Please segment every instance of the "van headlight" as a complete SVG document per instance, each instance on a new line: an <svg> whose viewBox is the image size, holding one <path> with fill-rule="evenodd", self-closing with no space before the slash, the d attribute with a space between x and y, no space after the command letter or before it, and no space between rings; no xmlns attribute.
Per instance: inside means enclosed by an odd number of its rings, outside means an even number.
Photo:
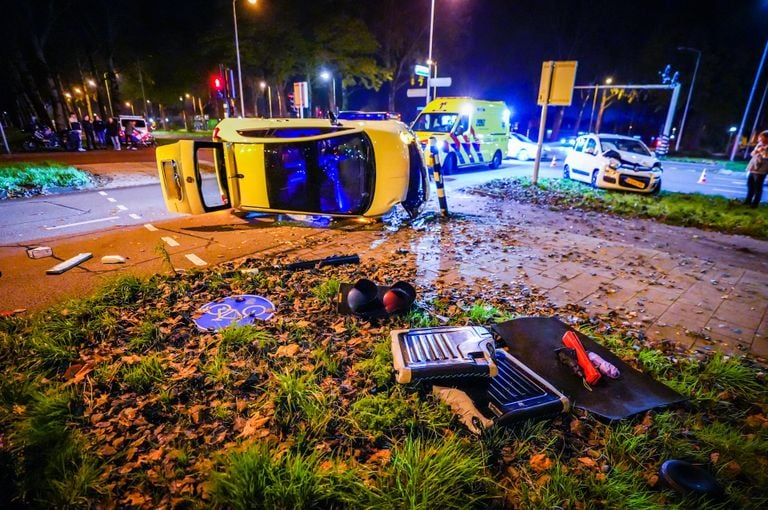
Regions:
<svg viewBox="0 0 768 510"><path fill-rule="evenodd" d="M620 161L616 159L612 158L610 158L608 163L608 167L613 170L617 170L620 166Z"/></svg>

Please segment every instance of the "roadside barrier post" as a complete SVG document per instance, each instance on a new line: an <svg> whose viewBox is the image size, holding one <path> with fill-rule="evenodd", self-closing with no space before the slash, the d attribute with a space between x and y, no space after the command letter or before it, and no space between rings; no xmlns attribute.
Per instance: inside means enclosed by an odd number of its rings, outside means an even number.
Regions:
<svg viewBox="0 0 768 510"><path fill-rule="evenodd" d="M438 154L437 141L435 137L429 137L429 163L433 170L434 179L436 184L437 194L441 215L444 217L448 216L448 210L444 187L442 172Z"/></svg>

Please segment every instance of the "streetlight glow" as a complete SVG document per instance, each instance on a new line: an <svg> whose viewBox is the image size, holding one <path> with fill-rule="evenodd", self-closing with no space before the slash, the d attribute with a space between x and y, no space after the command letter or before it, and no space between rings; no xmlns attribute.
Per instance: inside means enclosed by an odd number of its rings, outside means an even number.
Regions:
<svg viewBox="0 0 768 510"><path fill-rule="evenodd" d="M238 25L237 21L236 2L238 0L233 0L232 3L234 26L235 43L238 74L239 91L240 99L241 115L245 118L244 102L242 78L241 63L239 47ZM248 0L248 3L256 6L257 0Z"/></svg>
<svg viewBox="0 0 768 510"><path fill-rule="evenodd" d="M612 84L612 77L609 77L605 79L605 84L609 85Z"/></svg>
<svg viewBox="0 0 768 510"><path fill-rule="evenodd" d="M74 87L73 90L76 94L82 94L82 90L80 88L76 87Z"/></svg>
<svg viewBox="0 0 768 510"><path fill-rule="evenodd" d="M95 81L92 79L88 79L90 80L87 80L88 85L95 88L97 86Z"/></svg>

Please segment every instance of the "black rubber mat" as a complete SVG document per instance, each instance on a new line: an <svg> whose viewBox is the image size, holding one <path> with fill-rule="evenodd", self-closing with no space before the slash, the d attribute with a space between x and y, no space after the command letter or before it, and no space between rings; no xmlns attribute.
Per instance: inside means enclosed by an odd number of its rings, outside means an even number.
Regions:
<svg viewBox="0 0 768 510"><path fill-rule="evenodd" d="M490 327L502 340L511 354L553 385L570 399L572 406L586 410L608 420L620 420L648 410L668 406L685 401L685 397L647 375L630 367L609 350L555 318L528 317L513 320ZM559 362L555 350L563 346L562 337L569 330L574 331L579 337L587 351L595 352L620 370L622 376L618 379L603 378L589 391L578 376Z"/></svg>

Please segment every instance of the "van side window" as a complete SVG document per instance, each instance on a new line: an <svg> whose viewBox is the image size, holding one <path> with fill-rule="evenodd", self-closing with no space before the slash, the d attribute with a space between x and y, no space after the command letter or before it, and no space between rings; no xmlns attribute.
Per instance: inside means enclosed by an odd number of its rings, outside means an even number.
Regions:
<svg viewBox="0 0 768 510"><path fill-rule="evenodd" d="M590 138L587 142L586 146L584 150L585 153L593 155L597 153L597 145L595 140Z"/></svg>
<svg viewBox="0 0 768 510"><path fill-rule="evenodd" d="M582 138L578 138L576 142L573 149L576 152L582 152L584 148L585 142L586 139Z"/></svg>

